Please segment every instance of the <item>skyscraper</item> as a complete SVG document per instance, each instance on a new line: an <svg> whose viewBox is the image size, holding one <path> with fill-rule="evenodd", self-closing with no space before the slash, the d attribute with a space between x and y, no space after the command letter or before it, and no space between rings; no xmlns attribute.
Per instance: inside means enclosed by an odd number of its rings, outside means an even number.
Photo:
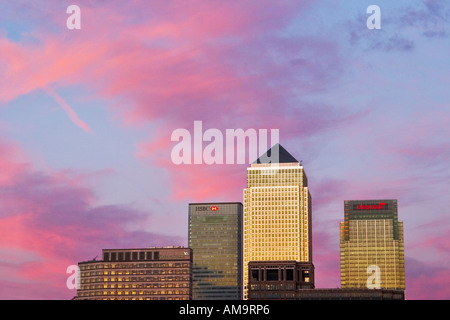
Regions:
<svg viewBox="0 0 450 320"><path fill-rule="evenodd" d="M243 274L244 282L244 299L247 299L247 285L249 281L248 263L254 261L289 261L308 262L312 264L311 197L308 187L308 182L303 166L285 149L281 145L276 144L257 160L247 170L247 186L244 190L244 220L243 224L244 242ZM270 164L266 159L271 158ZM313 283L315 279L309 279Z"/></svg>
<svg viewBox="0 0 450 320"><path fill-rule="evenodd" d="M238 300L242 299L242 203L232 202L228 203L193 203L189 204L189 246L193 251L193 289L192 298L195 300L225 300Z"/></svg>
<svg viewBox="0 0 450 320"><path fill-rule="evenodd" d="M359 201L345 201L345 221L340 223L341 275L341 288L375 288L399 290L405 290L404 242L403 237L403 223L398 220L398 211L397 200L363 200Z"/></svg>

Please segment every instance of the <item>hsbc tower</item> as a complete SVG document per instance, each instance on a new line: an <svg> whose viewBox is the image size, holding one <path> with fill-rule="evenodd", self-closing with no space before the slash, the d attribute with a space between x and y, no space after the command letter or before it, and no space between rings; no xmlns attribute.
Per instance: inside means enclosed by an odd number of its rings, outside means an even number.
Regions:
<svg viewBox="0 0 450 320"><path fill-rule="evenodd" d="M243 207L241 202L219 202L217 203L189 203L189 223L188 246L193 250L192 287L192 300L242 300L242 217Z"/></svg>

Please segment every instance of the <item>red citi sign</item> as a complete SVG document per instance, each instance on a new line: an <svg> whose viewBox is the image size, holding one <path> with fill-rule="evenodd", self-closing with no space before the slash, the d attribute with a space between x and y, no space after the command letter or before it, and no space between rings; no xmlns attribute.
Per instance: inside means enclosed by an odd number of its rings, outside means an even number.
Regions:
<svg viewBox="0 0 450 320"><path fill-rule="evenodd" d="M357 208L359 210L382 210L386 204L383 202L381 202L377 205L358 205Z"/></svg>
<svg viewBox="0 0 450 320"><path fill-rule="evenodd" d="M217 206L213 206L209 209L212 211L217 211L218 209L218 207Z"/></svg>

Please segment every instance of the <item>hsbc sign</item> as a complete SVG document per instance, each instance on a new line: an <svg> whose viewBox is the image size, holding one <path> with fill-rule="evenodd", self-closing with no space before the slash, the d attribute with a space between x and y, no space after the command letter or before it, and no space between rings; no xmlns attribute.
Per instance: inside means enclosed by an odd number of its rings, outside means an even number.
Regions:
<svg viewBox="0 0 450 320"><path fill-rule="evenodd" d="M218 207L216 206L202 206L201 207L197 207L196 206L195 211L218 211Z"/></svg>

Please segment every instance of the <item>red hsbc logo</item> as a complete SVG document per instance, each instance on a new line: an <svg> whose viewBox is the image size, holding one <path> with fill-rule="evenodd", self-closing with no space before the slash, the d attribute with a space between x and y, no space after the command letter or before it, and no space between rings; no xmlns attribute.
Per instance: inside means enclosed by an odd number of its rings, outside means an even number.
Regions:
<svg viewBox="0 0 450 320"><path fill-rule="evenodd" d="M206 207L208 206L204 206L200 207L195 207L195 211L202 211L200 212L207 211L217 211L218 209L218 207L216 206Z"/></svg>
<svg viewBox="0 0 450 320"><path fill-rule="evenodd" d="M359 205L357 206L357 210L382 210L386 204L383 202L381 202L377 205Z"/></svg>

